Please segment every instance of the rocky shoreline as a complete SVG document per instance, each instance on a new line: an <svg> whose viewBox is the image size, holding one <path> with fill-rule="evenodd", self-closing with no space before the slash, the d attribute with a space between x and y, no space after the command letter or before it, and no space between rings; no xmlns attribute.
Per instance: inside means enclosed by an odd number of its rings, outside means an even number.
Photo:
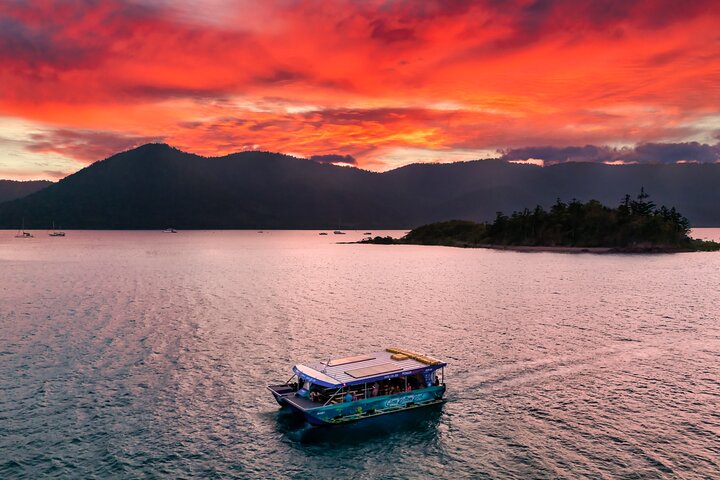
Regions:
<svg viewBox="0 0 720 480"><path fill-rule="evenodd" d="M338 242L338 244L414 245L437 246L442 246L458 248L477 248L532 253L558 253L579 254L583 253L600 254L657 254L680 253L696 252L701 250L671 246L644 245L621 247L592 247L570 246L535 246L513 245L475 244L459 242L445 243L416 243L390 237L367 238L356 242Z"/></svg>

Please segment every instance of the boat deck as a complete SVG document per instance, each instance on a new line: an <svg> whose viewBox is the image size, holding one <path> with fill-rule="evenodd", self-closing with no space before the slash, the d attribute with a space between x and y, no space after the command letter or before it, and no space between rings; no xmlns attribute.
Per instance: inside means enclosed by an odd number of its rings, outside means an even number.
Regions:
<svg viewBox="0 0 720 480"><path fill-rule="evenodd" d="M284 398L287 403L292 405L299 409L304 410L308 410L316 408L323 406L323 404L318 402L314 402L307 398L297 396L293 395L285 396Z"/></svg>
<svg viewBox="0 0 720 480"><path fill-rule="evenodd" d="M314 379L323 386L330 387L358 384L395 376L406 375L411 372L417 372L431 368L437 369L447 365L444 363L429 357L422 356L422 360L404 355L397 355L388 350L373 352L363 355L358 355L315 362L304 365L296 365L295 372L303 374Z"/></svg>

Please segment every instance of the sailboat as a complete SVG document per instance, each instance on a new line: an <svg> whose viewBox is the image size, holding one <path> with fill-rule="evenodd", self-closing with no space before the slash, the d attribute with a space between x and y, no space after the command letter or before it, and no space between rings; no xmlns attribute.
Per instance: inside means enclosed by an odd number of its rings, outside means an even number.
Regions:
<svg viewBox="0 0 720 480"><path fill-rule="evenodd" d="M22 221L22 226L21 228L15 236L15 238L34 238L32 234L30 232L26 232L24 229L24 217Z"/></svg>
<svg viewBox="0 0 720 480"><path fill-rule="evenodd" d="M53 221L53 226L52 230L53 231L48 234L51 237L63 237L65 236L65 232L55 230L55 226Z"/></svg>
<svg viewBox="0 0 720 480"><path fill-rule="evenodd" d="M338 235L345 235L346 233L344 231L340 230L340 226L341 222L339 218L338 220L338 229L333 232L333 234Z"/></svg>

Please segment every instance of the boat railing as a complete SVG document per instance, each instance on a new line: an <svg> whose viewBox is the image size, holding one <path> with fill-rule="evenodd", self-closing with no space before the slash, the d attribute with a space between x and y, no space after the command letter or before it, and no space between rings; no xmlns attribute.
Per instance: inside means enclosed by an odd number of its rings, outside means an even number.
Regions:
<svg viewBox="0 0 720 480"><path fill-rule="evenodd" d="M392 395L401 394L423 389L424 387L411 388L411 390L402 389L398 390L384 389L380 389L377 395L373 395L370 389L366 391L362 390L357 391L351 390L347 390L346 387L341 387L333 392L325 401L321 399L316 400L317 403L321 403L323 406L327 406L331 404L336 404L345 403L343 396L349 392L353 395L352 401L357 401L372 398ZM444 383L440 383L442 386Z"/></svg>
<svg viewBox="0 0 720 480"><path fill-rule="evenodd" d="M335 396L343 390L343 388L341 387L334 392L323 405L324 406L326 406L330 404L331 402L335 397Z"/></svg>

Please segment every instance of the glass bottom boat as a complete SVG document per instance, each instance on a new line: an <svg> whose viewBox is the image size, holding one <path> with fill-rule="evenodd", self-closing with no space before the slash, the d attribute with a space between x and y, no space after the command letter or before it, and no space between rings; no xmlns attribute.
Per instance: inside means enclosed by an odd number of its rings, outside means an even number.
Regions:
<svg viewBox="0 0 720 480"><path fill-rule="evenodd" d="M378 416L441 403L445 392L444 368L447 364L439 360L401 348L389 348L384 351L316 362L309 365L298 364L293 367L293 375L285 384L268 386L278 403L303 416L311 425L330 425L347 423Z"/></svg>

